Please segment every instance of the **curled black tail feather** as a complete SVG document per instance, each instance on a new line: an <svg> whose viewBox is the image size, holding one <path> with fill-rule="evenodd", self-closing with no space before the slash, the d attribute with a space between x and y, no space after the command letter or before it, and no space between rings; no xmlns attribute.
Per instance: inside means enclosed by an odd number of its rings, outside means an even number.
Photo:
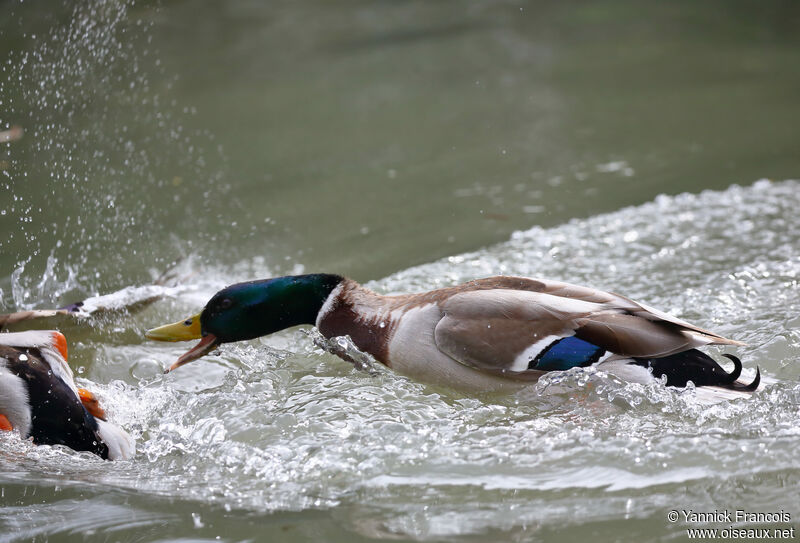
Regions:
<svg viewBox="0 0 800 543"><path fill-rule="evenodd" d="M729 375L731 380L730 383L732 389L746 391L756 391L760 383L760 369L757 365L757 372L753 381L749 384L737 383L736 380L741 375L742 365L740 359L734 355L728 354L721 355L733 361L735 368Z"/></svg>
<svg viewBox="0 0 800 543"><path fill-rule="evenodd" d="M742 363L738 357L727 354L722 355L734 362L734 368L729 374L715 361L711 357L696 349L692 349L660 358L634 358L632 363L651 369L656 378L666 377L668 386L685 387L690 380L697 386L715 386L728 389L751 392L756 390L760 383L760 371L757 367L757 373L755 379L749 384L737 382L742 370Z"/></svg>
<svg viewBox="0 0 800 543"><path fill-rule="evenodd" d="M741 371L743 367L740 359L732 354L725 354L721 355L731 360L734 364L734 369L729 375L730 382L732 385L741 374Z"/></svg>

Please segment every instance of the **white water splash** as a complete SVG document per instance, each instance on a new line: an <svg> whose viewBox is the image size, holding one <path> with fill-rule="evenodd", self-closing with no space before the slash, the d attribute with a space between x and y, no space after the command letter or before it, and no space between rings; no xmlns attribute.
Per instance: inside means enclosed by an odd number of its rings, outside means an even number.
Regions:
<svg viewBox="0 0 800 543"><path fill-rule="evenodd" d="M83 455L4 440L1 462L5 474L33 468L42 477L57 473L65 486L80 485L90 476L98 492L116 491L253 512L331 510L344 530L364 537L433 540L512 532L524 541L530 529L568 531L614 519L650 519L654 538L672 537L662 517L669 508L684 506L702 510L729 507L800 512L785 490L800 484L800 366L800 339L796 327L800 304L798 247L800 243L800 183L790 181L656 199L651 203L546 229L536 228L517 233L507 243L403 271L369 285L384 292L419 291L498 273L551 277L615 290L750 344L738 350L748 371L759 365L763 374L779 380L750 399L706 406L693 391L627 383L593 370L552 374L516 395L469 398L445 388L428 387L385 370L364 372L317 347L338 347L355 356L352 344L289 331L246 344L231 345L174 373L104 379L108 372L146 362L164 368L189 346L146 343L139 335L110 346L100 337L91 340L104 355L85 375L100 396L111 418L126 427L139 441L137 458L111 465ZM179 290L134 318L139 328L196 311L217 286L270 270L251 261L205 271L201 282ZM640 233L636 240L624 240L630 230ZM376 369L370 360L360 361L367 370ZM18 459L36 457L35 469L28 463Z"/></svg>

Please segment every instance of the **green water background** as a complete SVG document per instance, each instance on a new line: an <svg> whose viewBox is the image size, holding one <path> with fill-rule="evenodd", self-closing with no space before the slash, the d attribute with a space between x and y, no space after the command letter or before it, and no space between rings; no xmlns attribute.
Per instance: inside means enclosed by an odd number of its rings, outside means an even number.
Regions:
<svg viewBox="0 0 800 543"><path fill-rule="evenodd" d="M800 8L796 2L413 2L101 2L90 5L6 1L0 4L0 57L3 61L0 127L19 125L26 131L21 141L1 145L0 284L6 305L45 304L143 282L181 256L197 253L210 261L233 262L251 255L262 255L277 272L294 269L339 271L361 280L379 278L397 270L506 239L514 230L555 224L647 201L654 196L797 176L800 159L797 134L800 115ZM59 291L70 269L83 292ZM17 278L21 293L13 299L11 275L23 264ZM41 282L50 256L54 260L47 281Z"/></svg>
<svg viewBox="0 0 800 543"><path fill-rule="evenodd" d="M650 201L660 195L800 176L800 4L792 1L632 2L298 2L198 1L62 3L1 0L0 5L0 130L21 125L23 138L0 146L0 310L46 307L152 280L175 262L189 257L198 271L236 278L246 269L336 271L365 281L506 240L514 231L555 225ZM148 490L103 481L111 470L92 465L71 468L34 455L4 460L0 540L222 540L353 541L380 537L449 539L425 530L432 518L414 508L426 485L378 492L355 488L337 507L274 512L180 496L182 485L199 485L220 459L198 460L198 480L183 476L180 456L139 457ZM683 487L658 485L611 494L582 488L525 494L573 521L560 525L510 520L470 530L469 519L459 518L453 532L473 541L578 538L633 541L675 537L661 511L684 504L725 503L782 505L798 484L797 469L782 468L775 473L738 474L741 489L720 476L687 488L684 501L675 502ZM73 363L86 365L91 379L104 384L118 378L137 388L134 363L140 359L171 360L140 341L141 330L168 311L159 307L128 328L114 322L71 334ZM445 527L448 513L483 501L499 511L514 493L456 486L433 497ZM343 374L340 367L301 352L291 357L299 372ZM788 364L797 345L786 339L774 347L771 371L797 376ZM665 297L648 279L622 272L622 291ZM581 508L608 502L625 514L584 523ZM708 255L711 262L727 259L734 270L739 247L731 245ZM560 271L573 277L592 265L571 256ZM693 318L708 320L711 310L686 303ZM154 423L134 431L168 436ZM596 443L618 453L613 435ZM150 389L119 392L136 398ZM749 268L741 274L767 281ZM492 410L476 402L468 411ZM223 402L212 394L197 401ZM181 299L177 313L192 305ZM233 480L249 477L241 468Z"/></svg>

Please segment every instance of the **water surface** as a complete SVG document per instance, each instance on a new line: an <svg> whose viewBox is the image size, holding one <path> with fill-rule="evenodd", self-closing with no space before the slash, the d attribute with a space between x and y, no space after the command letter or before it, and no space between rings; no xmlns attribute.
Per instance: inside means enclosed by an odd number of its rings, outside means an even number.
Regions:
<svg viewBox="0 0 800 543"><path fill-rule="evenodd" d="M57 322L70 339L71 366L140 445L135 459L117 464L0 435L0 541L195 541L548 540L591 537L607 540L682 539L686 525L666 521L670 509L788 511L797 525L800 334L800 239L797 131L800 53L795 2L730 3L529 2L273 3L98 2L90 6L1 2L0 130L22 125L23 139L0 145L0 304L4 311L69 303L85 296L149 284L166 269L177 279L155 290L165 297L142 310ZM159 372L187 347L146 342L143 330L196 312L216 289L237 280L306 271L344 272L385 293L421 291L498 273L548 277L614 290L749 344L737 350L751 378L756 365L775 383L749 401L704 406L689 392L629 385L586 371L543 382L511 397L466 397L453 390L425 386L387 371L362 372L319 349L310 336L297 330L230 347L165 377Z"/></svg>
<svg viewBox="0 0 800 543"><path fill-rule="evenodd" d="M800 410L798 308L800 222L792 211L800 202L800 182L759 182L751 186L672 197L547 229L520 231L507 242L399 272L370 285L385 293L428 289L498 272L563 278L602 287L626 283L626 293L750 344L738 350L752 378L754 365L776 382L750 400L708 406L686 391L622 383L601 374L579 372L543 381L513 396L467 398L453 390L425 386L388 371L364 372L317 348L309 335L293 330L247 344L232 346L166 376L160 373L186 346L143 343L137 332L148 324L191 312L232 275L270 275L271 270L258 261L239 262L238 269L203 269L203 278L169 290L169 298L137 314L65 330L81 340L73 349L73 361L92 361L82 375L99 392L111 416L135 434L140 448L135 460L110 464L86 455L25 444L4 435L2 522L12 530L6 540L53 532L52 515L65 519L61 535L101 533L119 539L220 538L230 540L279 536L286 541L392 538L428 540L459 538L522 540L601 534L616 541L679 537L686 526L668 524L665 513L678 507L705 511L723 507L800 514L792 495L799 481Z"/></svg>

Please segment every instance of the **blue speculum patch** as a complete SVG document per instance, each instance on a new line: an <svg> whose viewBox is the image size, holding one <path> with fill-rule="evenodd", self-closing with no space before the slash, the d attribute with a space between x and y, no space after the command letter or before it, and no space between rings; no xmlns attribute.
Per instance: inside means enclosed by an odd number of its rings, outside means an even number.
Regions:
<svg viewBox="0 0 800 543"><path fill-rule="evenodd" d="M547 371L566 370L571 368L589 365L597 361L605 353L604 349L583 340L573 337L568 337L556 341L548 346L533 360L529 368Z"/></svg>

